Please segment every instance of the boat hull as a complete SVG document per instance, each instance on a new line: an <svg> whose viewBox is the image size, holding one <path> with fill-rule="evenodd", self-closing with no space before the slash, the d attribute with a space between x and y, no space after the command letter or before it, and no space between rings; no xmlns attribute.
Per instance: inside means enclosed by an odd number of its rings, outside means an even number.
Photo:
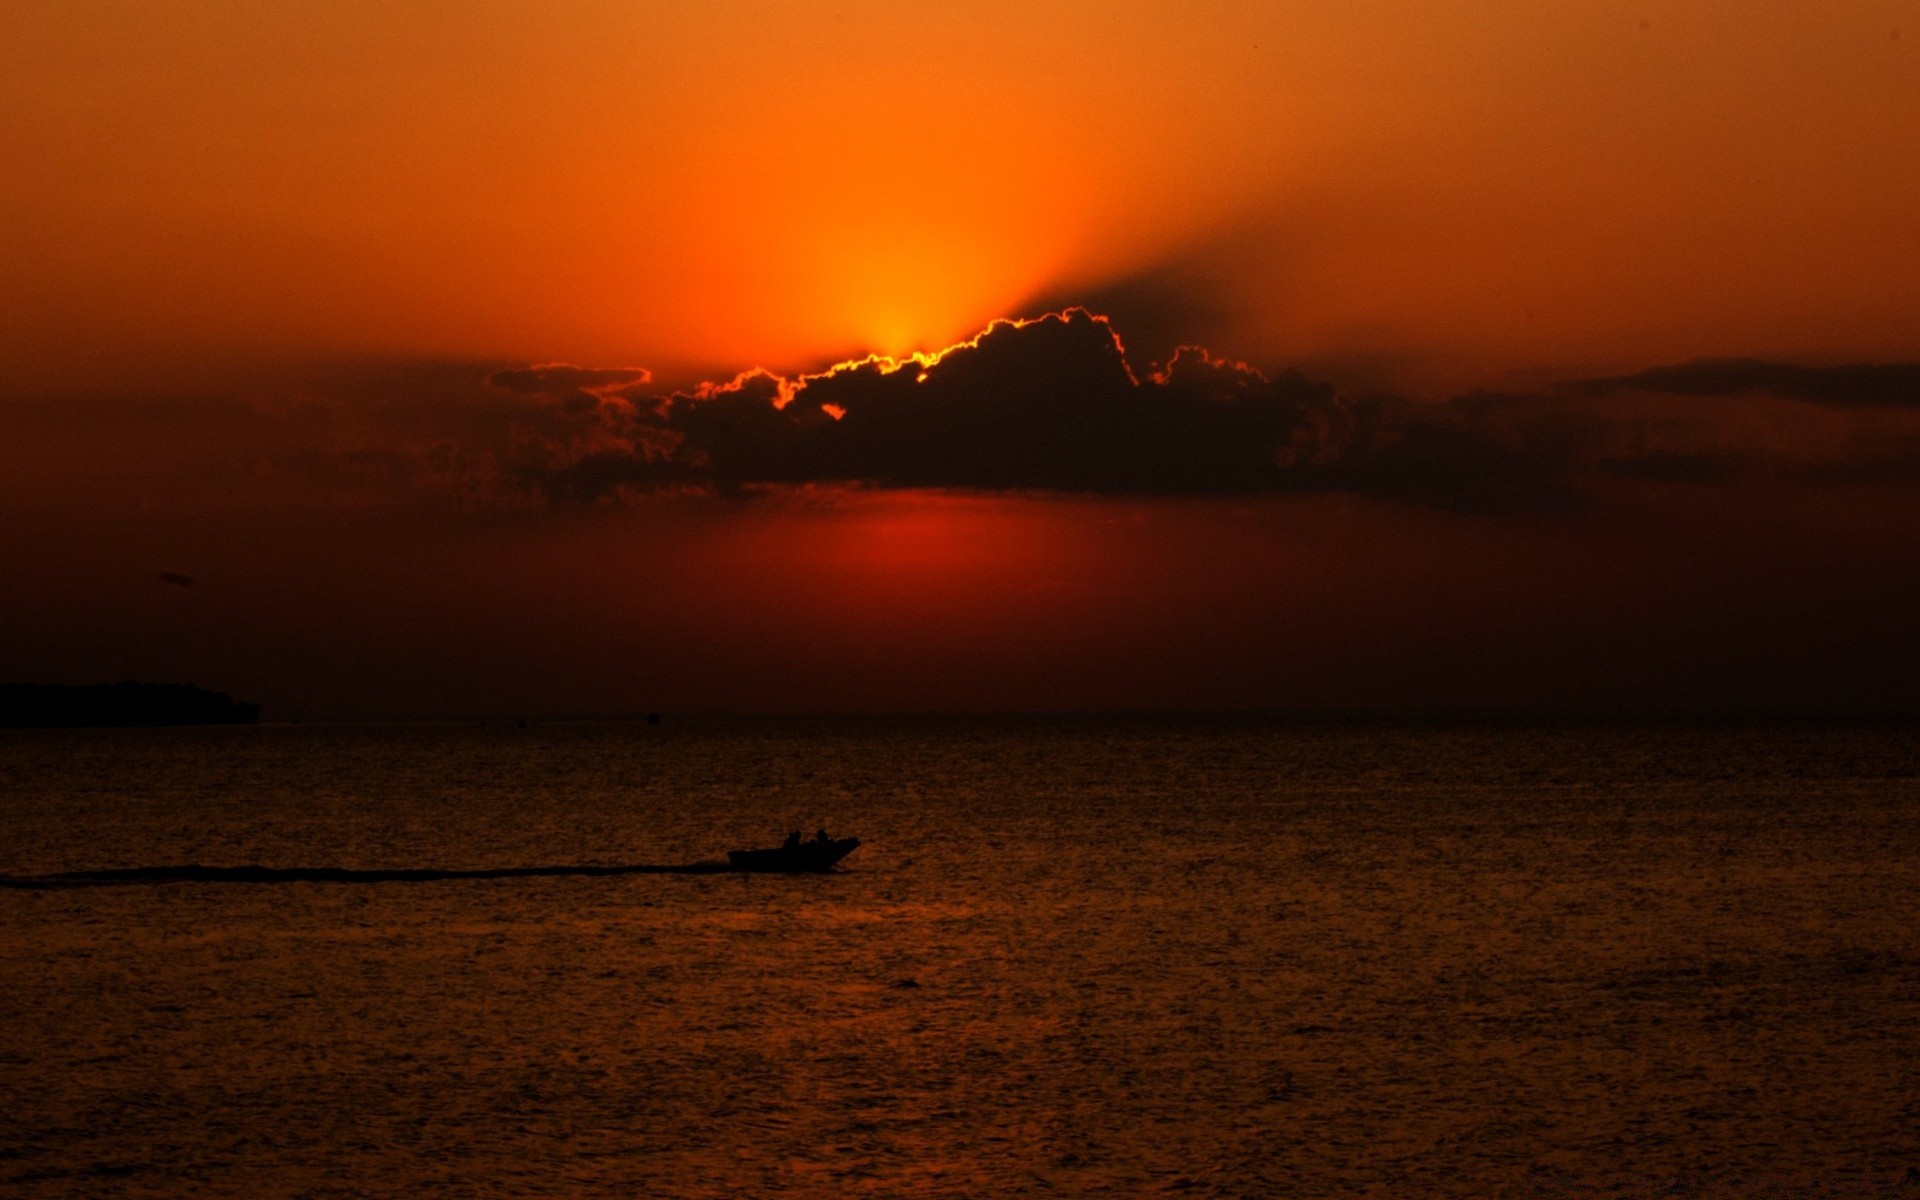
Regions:
<svg viewBox="0 0 1920 1200"><path fill-rule="evenodd" d="M772 873L821 873L829 871L862 843L857 837L824 841L805 841L796 846L765 849L735 850L728 853L729 869L736 871Z"/></svg>

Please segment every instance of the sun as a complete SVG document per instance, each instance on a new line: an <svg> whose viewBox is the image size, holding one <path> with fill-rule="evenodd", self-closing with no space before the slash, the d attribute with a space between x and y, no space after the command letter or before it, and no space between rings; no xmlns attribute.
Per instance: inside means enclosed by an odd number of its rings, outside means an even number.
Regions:
<svg viewBox="0 0 1920 1200"><path fill-rule="evenodd" d="M855 322L861 347L874 353L894 358L903 358L912 352L924 348L938 338L932 331L934 324L924 313L901 303L882 302L873 305L867 315Z"/></svg>
<svg viewBox="0 0 1920 1200"><path fill-rule="evenodd" d="M849 222L823 232L820 246L819 305L854 343L849 348L899 358L919 350L947 345L972 333L1033 289L1032 267L1011 259L1012 250L999 239L977 236L963 227L940 221L911 222L903 215L862 226Z"/></svg>
<svg viewBox="0 0 1920 1200"><path fill-rule="evenodd" d="M840 285L844 289L845 321L864 350L896 357L933 345L945 344L970 325L978 322L981 310L990 303L986 293L990 290L977 265L967 263L965 252L929 237L867 249L847 263Z"/></svg>

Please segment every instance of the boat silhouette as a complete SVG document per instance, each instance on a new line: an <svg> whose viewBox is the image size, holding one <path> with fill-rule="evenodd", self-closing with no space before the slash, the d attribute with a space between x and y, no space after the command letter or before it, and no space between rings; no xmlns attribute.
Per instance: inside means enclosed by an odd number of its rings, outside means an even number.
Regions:
<svg viewBox="0 0 1920 1200"><path fill-rule="evenodd" d="M734 850L728 852L728 867L734 871L781 873L825 873L862 844L857 837L835 839L826 837L823 832L814 839L802 841L797 834L791 835L784 845L774 848Z"/></svg>

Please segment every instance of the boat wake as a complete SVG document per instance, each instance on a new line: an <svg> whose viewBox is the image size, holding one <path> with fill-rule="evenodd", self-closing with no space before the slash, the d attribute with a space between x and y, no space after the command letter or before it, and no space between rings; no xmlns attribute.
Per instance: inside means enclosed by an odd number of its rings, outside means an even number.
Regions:
<svg viewBox="0 0 1920 1200"><path fill-rule="evenodd" d="M408 868L388 869L352 869L335 867L279 868L256 865L226 866L200 865L152 866L20 876L0 875L0 889L33 890L184 883L259 884L316 883L357 884L406 883L563 877L603 877L637 875L702 875L730 873L830 874L838 862L862 843L858 838L829 839L823 830L817 840L802 843L797 832L780 848L730 851L727 860L680 864L575 864L467 869Z"/></svg>
<svg viewBox="0 0 1920 1200"><path fill-rule="evenodd" d="M255 865L233 866L154 866L22 876L0 875L0 888L35 890L182 883L280 884L295 883L377 884L557 877L599 877L633 875L699 875L727 873L735 869L718 861L684 864L557 865L469 869L435 869L429 868L360 870L334 867L276 868Z"/></svg>

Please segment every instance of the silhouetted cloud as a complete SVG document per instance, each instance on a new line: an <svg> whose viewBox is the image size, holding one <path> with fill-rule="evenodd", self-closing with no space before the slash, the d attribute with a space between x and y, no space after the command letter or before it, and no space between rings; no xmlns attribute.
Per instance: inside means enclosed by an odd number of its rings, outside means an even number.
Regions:
<svg viewBox="0 0 1920 1200"><path fill-rule="evenodd" d="M835 482L872 486L1148 496L1239 496L1313 490L1352 490L1428 504L1477 508L1565 500L1564 466L1592 437L1582 425L1550 410L1552 401L1474 396L1443 404L1423 404L1392 397L1349 399L1292 371L1272 376L1194 347L1181 347L1162 368L1141 373L1107 318L1072 309L1030 320L997 322L970 342L925 359L872 358L789 380L759 370L633 409L650 454L591 453L527 474L551 498L589 499L621 487L706 485L735 495L756 487Z"/></svg>
<svg viewBox="0 0 1920 1200"><path fill-rule="evenodd" d="M1825 405L1857 407L1920 407L1920 363L1860 364L1812 367L1750 359L1702 359L1682 364L1656 367L1621 376L1583 380L1569 386L1576 391L1592 394L1631 390L1693 396L1730 396L1761 394Z"/></svg>
<svg viewBox="0 0 1920 1200"><path fill-rule="evenodd" d="M1289 374L1275 379L1190 352L1177 356L1163 374L1139 380L1108 322L1077 310L1024 323L998 322L975 341L928 365L871 361L801 381L784 408L768 405L759 380L724 398L677 397L668 413L670 425L705 455L722 486L852 479L882 487L939 487L1108 493L1203 494L1270 490L1279 485L1283 450L1313 426L1306 413L1335 404L1331 391Z"/></svg>
<svg viewBox="0 0 1920 1200"><path fill-rule="evenodd" d="M1353 394L1293 371L1269 373L1188 345L1154 363L1132 353L1108 318L1073 309L1032 319L996 322L971 341L932 355L852 361L805 375L757 370L679 390L656 386L646 369L488 363L388 364L271 376L239 395L129 402L83 399L11 403L0 419L14 444L41 446L40 461L89 462L103 422L134 440L178 445L190 459L156 461L143 477L104 471L73 502L139 507L372 509L421 504L469 512L604 503L661 494L732 496L815 486L1127 497L1240 497L1339 492L1431 508L1496 514L1588 503L1611 488L1754 486L1912 487L1920 484L1920 408L1899 389L1916 367L1798 368L1778 364L1696 363L1521 393L1473 393L1433 402L1387 393Z"/></svg>
<svg viewBox="0 0 1920 1200"><path fill-rule="evenodd" d="M1221 335L1232 327L1236 316L1204 251L1196 251L1116 277L1089 283L1057 285L1029 299L1022 309L1031 312L1056 312L1077 308L1102 314L1125 335L1130 350L1152 359L1167 359L1185 344L1217 344Z"/></svg>
<svg viewBox="0 0 1920 1200"><path fill-rule="evenodd" d="M1349 396L1292 371L1271 375L1187 345L1157 368L1133 362L1111 320L1080 308L1028 320L996 322L975 339L938 354L901 360L873 357L790 379L755 369L724 383L648 398L630 377L553 367L495 374L494 383L558 403L593 437L549 435L540 454L520 453L516 476L549 500L593 501L625 490L706 489L737 496L761 488L819 484L1122 496L1228 496L1341 491L1437 508L1495 511L1559 506L1578 501L1603 479L1694 485L1746 480L1901 483L1920 475L1914 439L1895 430L1836 439L1828 428L1801 438L1756 437L1707 410L1656 408L1624 400L1646 392L1736 398L1761 393L1841 407L1897 411L1908 405L1914 366L1815 368L1711 360L1528 394L1475 393L1430 403L1393 395Z"/></svg>
<svg viewBox="0 0 1920 1200"><path fill-rule="evenodd" d="M607 403L631 399L653 376L646 368L588 368L558 363L495 371L486 379L489 385L515 394L548 398L569 411L582 411Z"/></svg>

